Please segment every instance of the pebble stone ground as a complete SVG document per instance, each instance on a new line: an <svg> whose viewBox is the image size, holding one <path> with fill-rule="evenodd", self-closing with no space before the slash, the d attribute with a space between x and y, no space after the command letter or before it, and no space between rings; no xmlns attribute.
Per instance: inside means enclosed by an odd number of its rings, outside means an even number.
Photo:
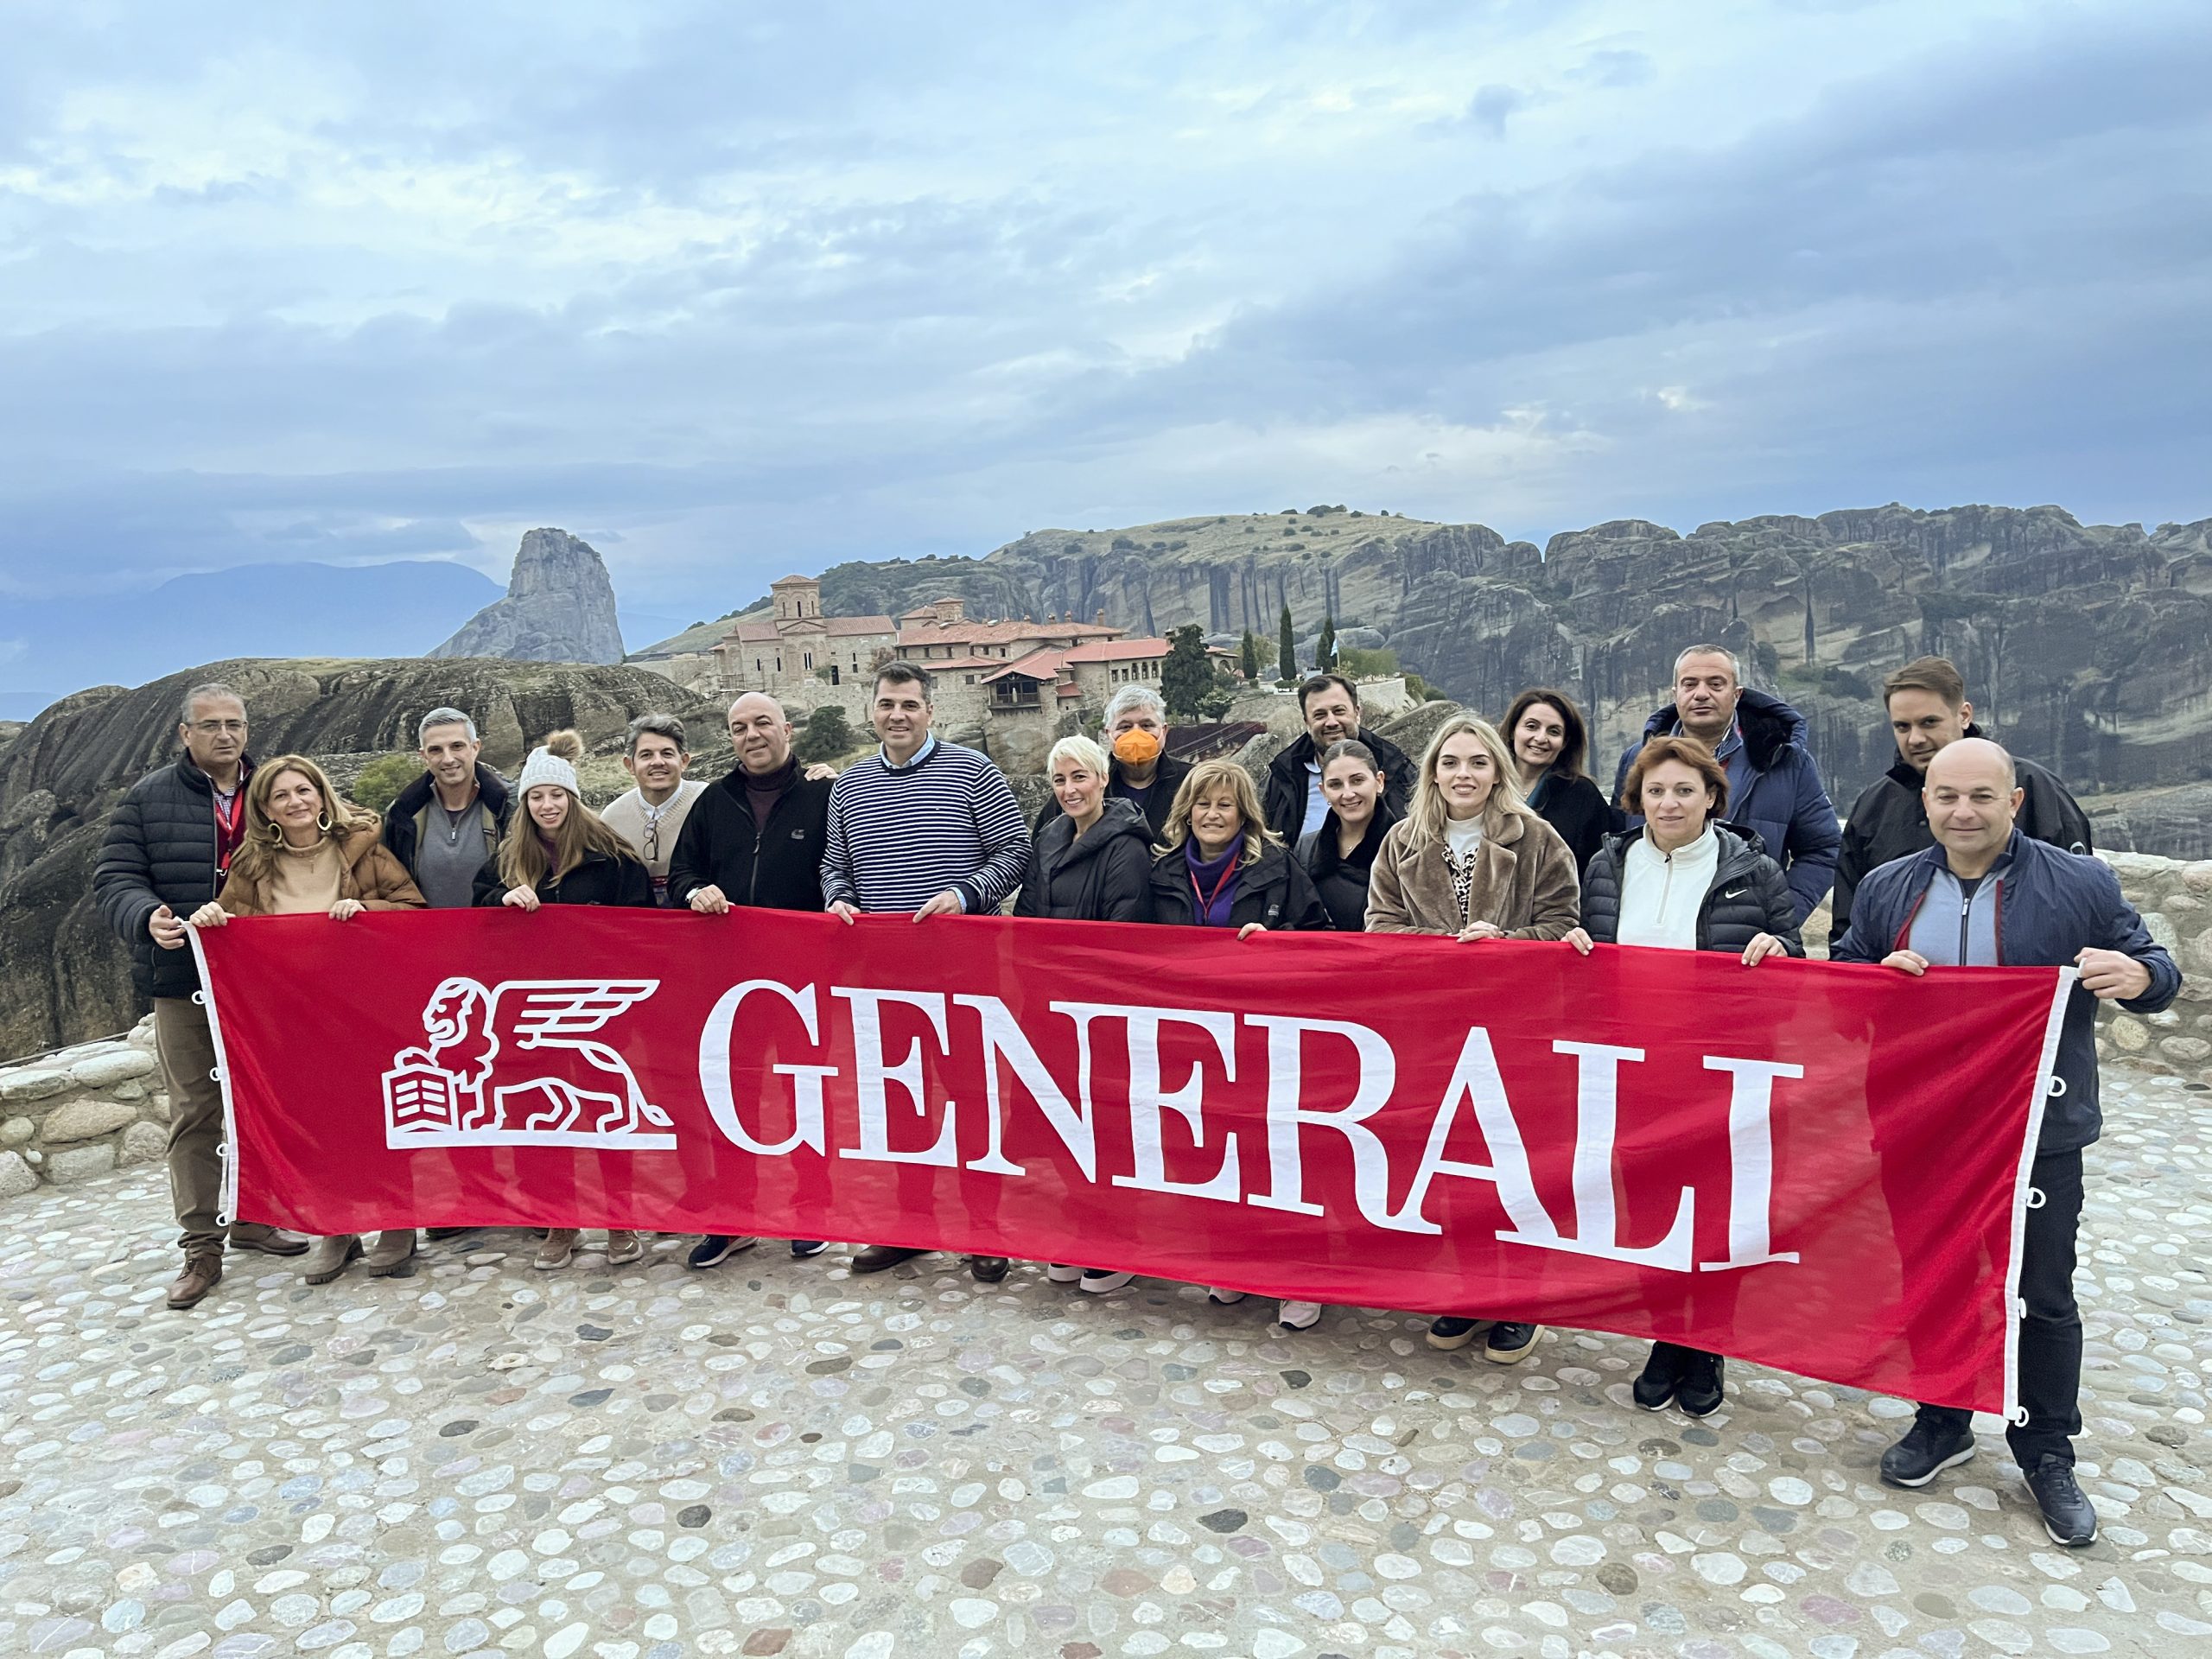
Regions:
<svg viewBox="0 0 2212 1659"><path fill-rule="evenodd" d="M0 1289L0 1653L244 1659L266 1655L677 1659L683 1656L1290 1656L1681 1655L1689 1659L2188 1652L2212 1636L2212 1447L2205 1421L2212 1297L2202 1264L2212 1094L2172 1079L2112 1077L2109 1135L2094 1159L2082 1288L2089 1326L2082 1472L2106 1518L2102 1540L2073 1554L2047 1545L1993 1433L1975 1461L1922 1495L1879 1487L1874 1461L1909 1408L1897 1402L1745 1368L1727 1409L1701 1424L1628 1407L1634 1344L1555 1332L1517 1369L1427 1350L1416 1319L1342 1309L1303 1334L1272 1328L1270 1304L1211 1308L1198 1291L1154 1284L1093 1299L1023 1270L988 1288L939 1257L868 1281L769 1244L708 1274L685 1271L674 1238L639 1268L532 1274L523 1235L484 1233L435 1248L410 1278L305 1288L292 1265L247 1256L197 1313L166 1311L165 1194L143 1171L10 1204Z"/></svg>

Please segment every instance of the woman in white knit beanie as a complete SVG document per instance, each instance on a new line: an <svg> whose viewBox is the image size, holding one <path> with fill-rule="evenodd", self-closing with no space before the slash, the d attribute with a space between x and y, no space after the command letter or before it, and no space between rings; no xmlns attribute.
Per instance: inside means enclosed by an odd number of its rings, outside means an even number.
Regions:
<svg viewBox="0 0 2212 1659"><path fill-rule="evenodd" d="M573 729L555 732L529 754L516 785L524 817L505 838L499 852L480 871L475 883L476 905L535 912L546 905L595 905L652 908L653 901L648 872L629 844L582 802L575 765L583 753L582 740ZM568 1265L578 1241L579 1229L550 1230L532 1265L552 1271ZM641 1260L645 1248L636 1231L609 1230L607 1260L611 1267Z"/></svg>

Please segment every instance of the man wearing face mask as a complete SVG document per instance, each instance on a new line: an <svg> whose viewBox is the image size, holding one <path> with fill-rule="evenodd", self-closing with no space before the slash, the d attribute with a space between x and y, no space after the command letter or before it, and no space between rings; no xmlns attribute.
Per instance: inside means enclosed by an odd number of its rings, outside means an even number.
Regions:
<svg viewBox="0 0 2212 1659"><path fill-rule="evenodd" d="M1147 685L1129 684L1118 690L1106 705L1101 742L1110 756L1106 798L1128 800L1144 816L1155 844L1160 841L1178 789L1191 769L1191 763L1166 757L1163 752L1167 727L1165 706L1158 693ZM1064 813L1058 798L1049 798L1035 819L1034 834L1040 836L1046 825Z"/></svg>

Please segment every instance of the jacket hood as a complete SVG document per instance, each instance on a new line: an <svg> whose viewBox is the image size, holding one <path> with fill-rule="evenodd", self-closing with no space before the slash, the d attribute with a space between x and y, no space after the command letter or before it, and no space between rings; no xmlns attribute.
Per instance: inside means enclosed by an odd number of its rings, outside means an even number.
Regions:
<svg viewBox="0 0 2212 1659"><path fill-rule="evenodd" d="M476 785L487 808L497 817L505 812L510 791L505 779L480 760L474 766ZM398 817L411 817L423 809L433 798L435 785L433 775L426 770L394 799L391 811Z"/></svg>
<svg viewBox="0 0 2212 1659"><path fill-rule="evenodd" d="M1745 687L1740 694L1735 719L1752 767L1762 772L1770 770L1781 750L1791 745L1805 748L1808 728L1805 717L1789 703L1768 693ZM1678 717L1671 700L1656 709L1645 724L1643 735L1646 740L1671 732Z"/></svg>
<svg viewBox="0 0 2212 1659"><path fill-rule="evenodd" d="M1052 857L1063 868L1096 858L1118 838L1135 838L1149 852L1153 842L1149 822L1134 803L1118 797L1105 800L1102 817L1089 832L1077 838L1072 821L1064 814L1047 823L1038 839L1037 855Z"/></svg>

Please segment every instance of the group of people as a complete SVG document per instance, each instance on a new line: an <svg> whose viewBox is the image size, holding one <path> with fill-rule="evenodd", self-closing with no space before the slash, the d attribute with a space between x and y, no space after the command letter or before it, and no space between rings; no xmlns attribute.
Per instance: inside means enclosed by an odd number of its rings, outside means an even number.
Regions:
<svg viewBox="0 0 2212 1659"><path fill-rule="evenodd" d="M1547 687L1523 692L1499 725L1462 713L1440 722L1416 761L1366 724L1355 685L1324 672L1299 687L1303 732L1269 764L1262 785L1235 761L1172 759L1162 701L1147 686L1124 685L1107 705L1101 737L1065 736L1049 753L1050 799L1029 824L1005 776L981 753L937 736L927 671L900 661L878 670L870 714L879 747L839 775L795 760L791 722L775 698L748 692L727 712L734 766L712 784L692 779L683 726L663 714L632 721L623 760L635 786L598 813L582 798L577 735L556 732L531 752L512 785L482 762L474 720L452 707L423 715L416 734L424 772L378 817L349 804L308 756L250 760L245 705L228 686L195 687L181 710L182 757L138 783L115 811L94 879L98 899L154 1003L158 1052L172 1103L169 1168L185 1261L168 1304L189 1308L219 1281L226 1247L304 1257L310 1281L334 1280L365 1247L218 1217L221 1101L187 930L261 914L322 913L342 924L365 910L580 904L681 907L716 915L741 906L931 918L984 914L1228 929L1244 940L1279 931L1333 930L1558 942L1586 956L1601 944L1727 952L1749 969L1776 955L1802 956L1805 919L1834 891L1831 957L1921 976L1929 965L2067 964L2078 969L2057 1049L2023 1245L2018 1379L2024 1414L2009 1437L2055 1541L2094 1538L2095 1513L2072 1476L2082 1332L2071 1287L2083 1149L2098 1134L2094 1003L2155 1014L2175 998L2180 975L2089 850L2088 821L2058 779L1986 738L1951 664L1922 658L1885 683L1898 760L1838 823L1795 709L1745 685L1732 652L1695 645L1677 658L1673 693L1619 760L1610 795L1589 775L1589 729L1572 697ZM1662 1340L1632 1385L1638 1406L1706 1416L1725 1399L1723 1357ZM1967 1414L1927 1406L1881 1462L1885 1480L1917 1487L1974 1452ZM1509 1307L1438 1316L1427 1340L1510 1364L1535 1350L1542 1328ZM1047 1263L1048 1279L1102 1294L1130 1282L1119 1267ZM405 1228L366 1249L368 1273L395 1272L418 1247ZM853 1272L880 1272L924 1252L880 1243L855 1251ZM709 1236L689 1251L690 1266L709 1268L759 1241ZM536 1267L566 1266L579 1235L556 1228L540 1243ZM639 1259L644 1241L618 1230L606 1243L610 1265ZM1324 1310L1293 1300L1277 1309L1283 1325L1309 1327ZM974 1255L969 1270L986 1283L1007 1275L1005 1257Z"/></svg>

